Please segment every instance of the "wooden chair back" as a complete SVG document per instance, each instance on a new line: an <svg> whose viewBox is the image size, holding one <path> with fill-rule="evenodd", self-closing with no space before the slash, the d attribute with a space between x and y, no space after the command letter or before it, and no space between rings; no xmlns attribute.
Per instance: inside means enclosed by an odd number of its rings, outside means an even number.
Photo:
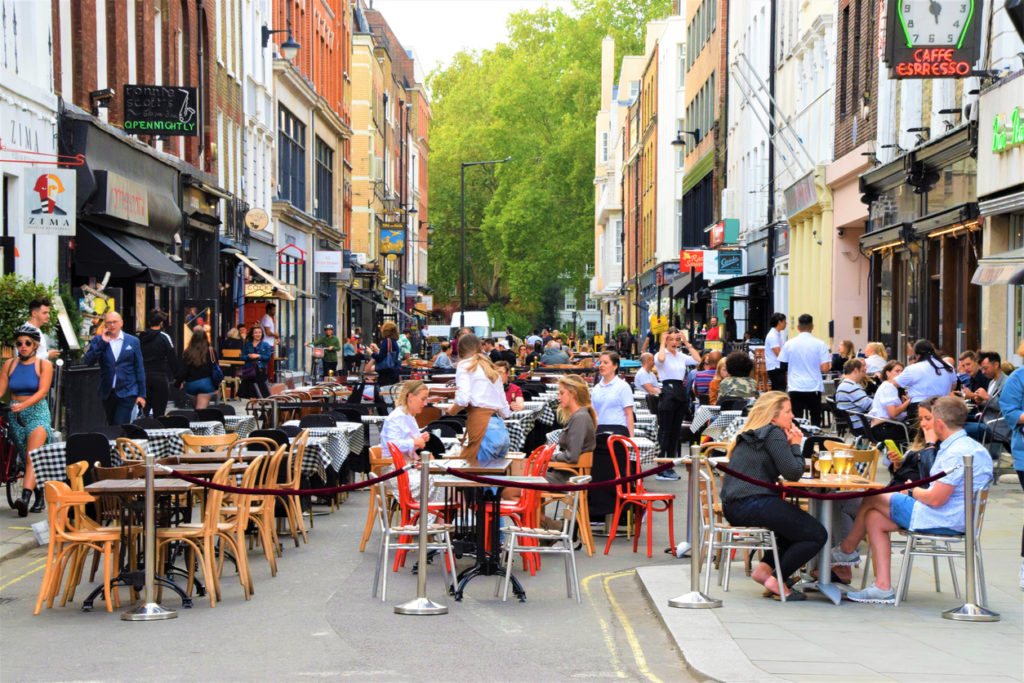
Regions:
<svg viewBox="0 0 1024 683"><path fill-rule="evenodd" d="M230 445L225 455L225 459L238 459L243 451L264 449L269 455L275 453L279 447L278 442L271 438L251 437L243 439L239 439Z"/></svg>
<svg viewBox="0 0 1024 683"><path fill-rule="evenodd" d="M235 432L230 434L202 436L191 434L182 434L181 438L185 448L185 453L197 453L207 450L220 450L228 447L238 440L238 436Z"/></svg>
<svg viewBox="0 0 1024 683"><path fill-rule="evenodd" d="M125 438L119 438L114 441L119 457L122 462L129 461L140 461L144 460L145 454L144 450L133 440Z"/></svg>
<svg viewBox="0 0 1024 683"><path fill-rule="evenodd" d="M877 471L878 462L880 458L880 451L876 448L861 450L851 448L849 444L835 441L826 441L824 445L829 452L842 451L849 451L853 456L853 467L866 478L873 481Z"/></svg>
<svg viewBox="0 0 1024 683"><path fill-rule="evenodd" d="M66 471L67 477L70 483L71 490L76 491L84 491L84 474L88 469L89 463L85 461L82 461L66 466Z"/></svg>

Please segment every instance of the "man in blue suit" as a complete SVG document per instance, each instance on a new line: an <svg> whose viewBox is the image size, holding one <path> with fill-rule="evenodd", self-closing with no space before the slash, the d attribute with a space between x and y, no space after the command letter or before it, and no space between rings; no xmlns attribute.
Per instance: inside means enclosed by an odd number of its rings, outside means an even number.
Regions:
<svg viewBox="0 0 1024 683"><path fill-rule="evenodd" d="M139 339L122 331L123 321L118 313L111 311L104 316L104 332L91 340L83 360L88 366L99 362L100 372L99 394L103 404L108 424L113 426L129 423L134 405L145 406L145 379L142 354Z"/></svg>

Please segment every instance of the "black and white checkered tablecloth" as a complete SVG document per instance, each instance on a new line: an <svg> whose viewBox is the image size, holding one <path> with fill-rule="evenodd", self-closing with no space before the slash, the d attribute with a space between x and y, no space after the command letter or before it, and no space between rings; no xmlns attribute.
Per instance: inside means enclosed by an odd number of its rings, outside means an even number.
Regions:
<svg viewBox="0 0 1024 683"><path fill-rule="evenodd" d="M708 405L700 405L697 409L691 422L691 431L695 432L703 427L716 418L720 412L720 406Z"/></svg>
<svg viewBox="0 0 1024 683"><path fill-rule="evenodd" d="M308 428L310 440L316 439L316 448L322 450L325 460L323 465L339 470L351 453L362 449L365 443L365 437L363 425L359 423L338 422L336 427L322 427ZM288 421L285 425L298 425L298 421ZM311 449L307 445L307 452Z"/></svg>
<svg viewBox="0 0 1024 683"><path fill-rule="evenodd" d="M515 451L519 451L522 449L526 436L533 428L535 422L540 411L535 408L528 407L521 411L513 412L510 417L504 420L507 429L509 433L510 443L510 450Z"/></svg>
<svg viewBox="0 0 1024 683"><path fill-rule="evenodd" d="M257 428L257 424L254 417L247 415L229 415L225 417L225 427L228 432L237 433L240 439L247 438L249 434Z"/></svg>
<svg viewBox="0 0 1024 683"><path fill-rule="evenodd" d="M725 442L730 441L735 435L745 422L745 417L743 417L741 411L722 411L703 432L701 436L710 438L712 441Z"/></svg>
<svg viewBox="0 0 1024 683"><path fill-rule="evenodd" d="M558 424L557 412L558 404L557 395L554 397L545 397L545 405L536 418L536 422L550 426L554 426Z"/></svg>
<svg viewBox="0 0 1024 683"><path fill-rule="evenodd" d="M653 440L643 436L635 436L633 440L640 454L640 464L646 466L654 464L654 459L658 456L659 450L658 444ZM559 438L563 430L561 429L555 429L548 433L547 438L548 444L557 444Z"/></svg>
<svg viewBox="0 0 1024 683"><path fill-rule="evenodd" d="M224 435L226 432L225 425L218 421L212 420L210 421L198 421L190 422L190 429L192 433L198 436L205 436Z"/></svg>

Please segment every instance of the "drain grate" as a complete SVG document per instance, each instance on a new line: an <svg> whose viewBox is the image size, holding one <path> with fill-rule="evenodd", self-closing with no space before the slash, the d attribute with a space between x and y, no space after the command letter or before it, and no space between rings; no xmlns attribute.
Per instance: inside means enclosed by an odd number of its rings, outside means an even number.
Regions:
<svg viewBox="0 0 1024 683"><path fill-rule="evenodd" d="M9 597L0 597L0 605L3 605L14 601L18 599L17 598Z"/></svg>

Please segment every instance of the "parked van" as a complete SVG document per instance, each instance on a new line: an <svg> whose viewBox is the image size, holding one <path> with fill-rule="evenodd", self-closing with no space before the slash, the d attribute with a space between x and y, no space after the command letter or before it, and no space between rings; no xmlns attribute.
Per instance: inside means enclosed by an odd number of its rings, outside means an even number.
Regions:
<svg viewBox="0 0 1024 683"><path fill-rule="evenodd" d="M482 339L489 337L491 334L492 323L486 311L454 312L450 324L451 336L454 336L460 328L465 327L469 329L478 337Z"/></svg>

